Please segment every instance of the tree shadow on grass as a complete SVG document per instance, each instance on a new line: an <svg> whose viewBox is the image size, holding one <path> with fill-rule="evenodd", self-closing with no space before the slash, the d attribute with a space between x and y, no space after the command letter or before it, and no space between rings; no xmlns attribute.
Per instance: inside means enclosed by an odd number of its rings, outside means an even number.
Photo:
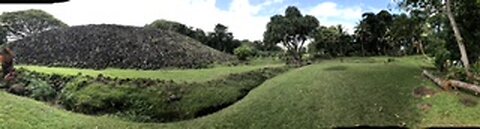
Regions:
<svg viewBox="0 0 480 129"><path fill-rule="evenodd" d="M343 71L347 69L347 67L345 66L332 66L334 67L330 67L323 69L326 71Z"/></svg>

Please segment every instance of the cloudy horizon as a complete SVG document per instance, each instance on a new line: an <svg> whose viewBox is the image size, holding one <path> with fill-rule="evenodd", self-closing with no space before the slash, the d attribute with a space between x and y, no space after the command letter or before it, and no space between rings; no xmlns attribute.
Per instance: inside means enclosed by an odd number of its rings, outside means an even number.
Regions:
<svg viewBox="0 0 480 129"><path fill-rule="evenodd" d="M40 9L45 11L62 21L71 26L91 24L114 24L138 26L143 26L152 22L158 19L162 19L179 22L195 28L200 28L208 32L213 30L215 24L220 23L227 26L237 39L261 40L267 23L270 17L276 14L282 14L287 6L297 6L303 14L313 15L319 20L321 25L328 26L340 24L346 28L349 33L353 33L353 28L361 18L361 14L365 12L377 12L388 7L391 3L390 0L376 1L378 0L338 0L334 1L322 0L314 2L310 0L138 0L134 1L122 0L104 0L100 1L90 0L72 0L68 2L53 4L0 5L0 13L30 9Z"/></svg>

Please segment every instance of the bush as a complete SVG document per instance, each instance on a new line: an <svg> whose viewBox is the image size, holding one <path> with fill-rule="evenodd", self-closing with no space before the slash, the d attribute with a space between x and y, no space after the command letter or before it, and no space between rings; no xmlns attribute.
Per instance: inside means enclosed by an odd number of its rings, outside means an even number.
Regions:
<svg viewBox="0 0 480 129"><path fill-rule="evenodd" d="M29 84L26 88L29 92L30 90L30 97L36 99L36 100L47 101L52 100L55 98L56 94L55 90L45 81L44 81L37 79L32 79Z"/></svg>
<svg viewBox="0 0 480 129"><path fill-rule="evenodd" d="M255 55L255 50L251 47L247 45L243 45L239 47L234 50L234 54L236 55L239 60L244 61L245 61L250 57Z"/></svg>
<svg viewBox="0 0 480 129"><path fill-rule="evenodd" d="M451 56L450 52L445 49L440 49L436 51L435 50L434 59L434 65L442 71L443 71L447 70L449 66L448 66L447 62L451 57L449 56Z"/></svg>
<svg viewBox="0 0 480 129"><path fill-rule="evenodd" d="M45 101L49 101L54 99L56 95L56 92L54 88L46 81L38 77L34 74L26 72L21 72L22 74L16 78L15 82L17 82L18 83L12 85L12 87L16 85L18 89L21 85L22 86L26 89L21 93L15 93L17 94L24 95L28 96L37 100Z"/></svg>

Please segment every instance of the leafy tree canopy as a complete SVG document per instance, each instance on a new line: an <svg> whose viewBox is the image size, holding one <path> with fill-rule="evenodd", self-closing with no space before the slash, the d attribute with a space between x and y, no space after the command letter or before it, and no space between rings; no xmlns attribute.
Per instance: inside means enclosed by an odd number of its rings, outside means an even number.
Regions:
<svg viewBox="0 0 480 129"><path fill-rule="evenodd" d="M6 12L0 15L0 23L4 26L7 31L8 38L16 40L21 39L25 37L30 35L35 34L52 29L67 27L67 24L66 24L52 16L52 15L44 11L35 9L26 10L13 12Z"/></svg>
<svg viewBox="0 0 480 129"><path fill-rule="evenodd" d="M293 57L292 61L295 63L301 63L301 55L302 57L301 51L306 40L310 38L313 34L316 28L319 27L319 22L314 16L308 15L303 16L296 6L290 6L286 8L285 15L275 15L270 18L270 21L267 25L267 29L264 33L264 42L268 44L276 44L280 43L287 48L287 52Z"/></svg>

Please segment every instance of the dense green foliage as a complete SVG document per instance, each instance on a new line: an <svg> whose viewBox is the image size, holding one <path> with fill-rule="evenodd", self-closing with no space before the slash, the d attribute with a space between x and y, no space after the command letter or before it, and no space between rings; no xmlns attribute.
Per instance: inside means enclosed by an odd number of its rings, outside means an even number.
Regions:
<svg viewBox="0 0 480 129"><path fill-rule="evenodd" d="M453 20L457 22L456 26L452 26L452 21L447 18L448 11L446 11L446 3L440 0L423 1L415 0L398 0L400 7L410 12L410 14L418 16L420 19L418 22L425 25L424 29L413 29L416 31L420 31L426 36L424 38L427 44L427 52L432 56L437 67L443 71L448 71L448 69L455 69L455 67L463 67L467 70L475 72L475 68L469 69L465 63L466 62L473 64L473 67L477 66L476 64L480 56L478 52L480 49L480 45L477 43L480 39L480 28L477 24L480 14L480 5L476 4L472 4L472 2L468 0L457 0L451 1L451 11L453 16ZM458 41L463 41L466 53L464 54L468 60L461 60L462 55L460 51L463 49ZM458 28L461 40L455 38L453 28ZM469 76L468 81L479 81L477 80L472 80ZM459 73L451 73L455 75ZM464 70L463 74L466 74ZM459 79L465 79L464 77Z"/></svg>
<svg viewBox="0 0 480 129"><path fill-rule="evenodd" d="M13 82L14 83L6 83L2 82L1 86L8 89L6 90L15 94L20 95L27 96L37 100L44 101L50 101L54 99L57 94L55 89L56 87L52 84L51 84L44 79L31 73L23 71L22 69L18 71L22 74L17 76Z"/></svg>
<svg viewBox="0 0 480 129"><path fill-rule="evenodd" d="M63 91L60 99L62 103L66 108L71 110L90 114L95 113L115 113L120 116L125 116L137 121L157 121L162 122L189 119L211 113L229 105L246 95L251 89L261 84L265 80L285 71L285 68L267 68L259 70L237 74L233 74L223 78L206 82L185 84L165 81L156 82L152 82L145 80L126 82L116 81L118 82L86 81L81 79L68 84Z"/></svg>
<svg viewBox="0 0 480 129"><path fill-rule="evenodd" d="M269 22L267 25L267 29L264 33L264 42L270 44L281 44L287 48L287 52L291 57L289 62L297 64L301 62L303 53L305 52L304 44L307 39L311 38L315 30L319 26L319 22L314 16L308 15L302 15L300 11L297 7L293 6L289 6L286 10L284 15L275 15L271 17Z"/></svg>
<svg viewBox="0 0 480 129"><path fill-rule="evenodd" d="M314 37L314 41L308 45L308 50L311 55L315 57L322 57L326 56L329 57L348 56L359 55L359 54L356 49L357 49L359 45L355 44L353 40L353 36L348 34L345 31L342 27L342 26L339 25L337 26L326 27L322 26L317 29L315 35L312 37Z"/></svg>
<svg viewBox="0 0 480 129"><path fill-rule="evenodd" d="M100 74L96 78L85 76L68 76L62 77L58 75L44 74L20 70L20 76L11 87L18 84L26 84L26 91L16 94L25 95L43 101L55 101L68 110L89 114L109 114L136 121L153 121L162 122L189 119L209 114L232 104L247 94L252 89L259 85L264 81L289 69L285 67L273 67L260 69L242 73L232 74L213 80L202 82L193 82L189 83L159 80L143 79L121 79L106 77ZM57 82L64 82L58 85ZM55 98L59 100L52 100Z"/></svg>
<svg viewBox="0 0 480 129"><path fill-rule="evenodd" d="M408 16L405 14L392 14L386 10L382 10L376 14L369 12L363 14L362 16L363 18L357 26L355 32L356 40L361 44L360 48L362 55L396 55L415 54L419 54L423 51L423 47L422 43L419 38L421 34L420 31L421 27L418 22L417 15L413 16ZM415 49L417 51L411 51Z"/></svg>
<svg viewBox="0 0 480 129"><path fill-rule="evenodd" d="M242 46L237 48L234 50L234 54L236 55L239 60L245 61L250 57L254 56L255 54L255 49L250 46L246 45L242 45Z"/></svg>
<svg viewBox="0 0 480 129"><path fill-rule="evenodd" d="M205 44L220 51L228 53L233 54L234 49L240 46L241 44L242 43L238 40L235 40L233 34L230 32L228 32L228 27L224 25L220 24L217 24L214 29L214 32L212 32L208 33L208 40Z"/></svg>
<svg viewBox="0 0 480 129"><path fill-rule="evenodd" d="M395 61L388 64L383 63L388 58L345 58L341 60L329 61L293 70L269 80L249 93L245 98L230 107L211 115L193 120L163 124L153 123L140 123L128 122L105 116L87 116L57 109L25 98L17 97L0 92L1 100L0 105L0 127L9 128L130 128L276 128L326 128L342 126L368 125L400 125L405 124L409 127L414 128L418 127L439 126L447 124L454 126L473 125L479 122L479 117L471 114L477 113L480 106L466 107L459 102L459 96L445 92L439 93L429 97L414 98L412 94L413 90L421 86L426 86L432 88L437 87L426 80L420 79L421 64L426 64L417 57L395 58ZM428 111L422 111L417 108L417 104L431 104L432 108Z"/></svg>
<svg viewBox="0 0 480 129"><path fill-rule="evenodd" d="M67 25L46 12L41 10L33 9L29 9L31 10L27 10L12 12L4 12L0 17L0 24L6 27L7 33L9 38L16 39L21 39L25 37L33 34L37 34L44 31L60 28L67 27Z"/></svg>

